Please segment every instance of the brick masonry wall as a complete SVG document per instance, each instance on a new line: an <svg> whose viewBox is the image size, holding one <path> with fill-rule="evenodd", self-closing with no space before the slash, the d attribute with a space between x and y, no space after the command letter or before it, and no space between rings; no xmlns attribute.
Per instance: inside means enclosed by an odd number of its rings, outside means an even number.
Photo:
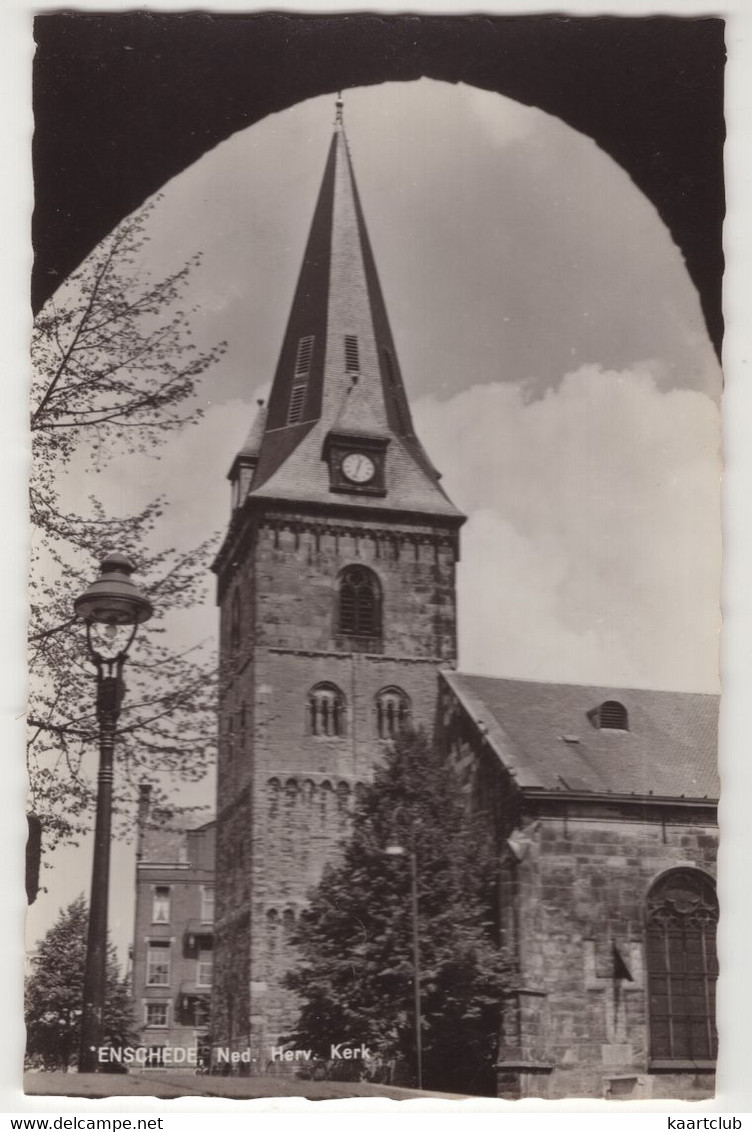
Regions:
<svg viewBox="0 0 752 1132"><path fill-rule="evenodd" d="M217 1041L242 1049L250 1042L254 1066L263 1069L275 1044L294 1025L297 1009L294 998L280 984L295 959L288 937L311 889L348 831L353 798L359 784L368 780L385 747L377 732L376 695L387 686L399 686L410 698L412 722L431 731L435 724L438 668L453 661L456 647L455 544L453 535L438 524L384 528L374 522L348 523L346 529L300 516L268 518L248 539L248 553L223 591L221 623L222 665L218 783L218 931L213 1019ZM336 637L337 575L346 565L362 563L377 575L382 593L383 636L380 642L353 643ZM322 681L337 686L345 702L343 734L336 737L313 736L307 707L309 690ZM232 609L236 590L240 590L240 647L231 649ZM249 994L246 1029L238 1021L237 989ZM240 923L248 923L248 940L241 939ZM232 1007L236 1033L231 1034L230 999Z"/></svg>

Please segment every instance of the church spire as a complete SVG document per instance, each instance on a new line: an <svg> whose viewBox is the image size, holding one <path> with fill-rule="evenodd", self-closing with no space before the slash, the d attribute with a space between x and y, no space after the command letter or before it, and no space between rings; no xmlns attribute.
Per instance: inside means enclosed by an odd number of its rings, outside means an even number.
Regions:
<svg viewBox="0 0 752 1132"><path fill-rule="evenodd" d="M342 92L336 99L334 131L269 400L268 413L249 497L376 506L376 496L393 509L460 516L437 483L439 478L415 434L412 419L355 180L344 125ZM372 490L333 484L332 461L345 457L337 443L339 423L347 416L350 447L357 438L354 418L363 415L364 442L379 448Z"/></svg>

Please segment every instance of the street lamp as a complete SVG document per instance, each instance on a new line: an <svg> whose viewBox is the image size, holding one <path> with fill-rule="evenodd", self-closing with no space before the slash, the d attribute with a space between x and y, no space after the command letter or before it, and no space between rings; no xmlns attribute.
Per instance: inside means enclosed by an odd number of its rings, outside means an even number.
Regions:
<svg viewBox="0 0 752 1132"><path fill-rule="evenodd" d="M414 1011L417 1089L422 1090L422 1027L420 981L420 965L418 903L417 872L417 857L414 849L408 850L400 845L388 845L384 851L386 855L407 857L409 861L411 881L412 941L413 959Z"/></svg>
<svg viewBox="0 0 752 1132"><path fill-rule="evenodd" d="M79 1072L96 1072L99 1064L97 1052L101 1043L106 990L107 964L107 930L113 779L113 760L116 726L125 689L122 674L128 651L135 637L139 625L150 618L154 610L151 602L130 579L134 566L125 555L111 553L102 560L100 575L74 603L75 612L86 624L87 651L96 671L96 714L99 727L99 764L91 890L83 996L79 1058ZM92 635L93 625L104 625L112 656L103 655ZM119 627L126 627L127 638L120 648Z"/></svg>

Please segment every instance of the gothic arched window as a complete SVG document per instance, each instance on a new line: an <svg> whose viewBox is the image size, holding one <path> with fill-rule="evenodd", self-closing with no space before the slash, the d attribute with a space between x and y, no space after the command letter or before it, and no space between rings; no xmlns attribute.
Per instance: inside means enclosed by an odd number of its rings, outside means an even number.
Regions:
<svg viewBox="0 0 752 1132"><path fill-rule="evenodd" d="M691 869L675 869L658 879L649 892L647 904L647 967L650 1028L650 1056L653 1061L714 1061L717 1050L715 1023L715 985L718 971L716 952L716 931L718 907L714 884L703 872Z"/></svg>
<svg viewBox="0 0 752 1132"><path fill-rule="evenodd" d="M410 720L410 702L405 692L397 687L387 687L378 693L376 699L376 721L378 737L382 739L394 739L405 733L409 726Z"/></svg>
<svg viewBox="0 0 752 1132"><path fill-rule="evenodd" d="M381 637L381 608L379 583L376 577L370 570L360 566L349 566L342 572L339 582L338 605L338 633L345 635L363 637Z"/></svg>
<svg viewBox="0 0 752 1132"><path fill-rule="evenodd" d="M342 737L345 733L345 701L342 692L334 685L326 683L317 685L308 693L308 722L310 734L317 736L332 737Z"/></svg>

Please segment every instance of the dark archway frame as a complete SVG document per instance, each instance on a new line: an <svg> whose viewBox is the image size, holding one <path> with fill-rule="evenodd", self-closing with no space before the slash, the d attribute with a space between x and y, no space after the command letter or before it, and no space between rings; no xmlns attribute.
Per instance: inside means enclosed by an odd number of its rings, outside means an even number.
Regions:
<svg viewBox="0 0 752 1132"><path fill-rule="evenodd" d="M158 13L141 11L106 15L68 12L42 14L35 18L34 108L35 126L33 149L35 179L33 305L37 310L106 233L161 186L231 134L303 99L355 86L427 77L471 84L541 108L591 137L622 166L655 206L682 252L700 297L710 336L719 354L722 337L723 107L724 23L718 18L517 16L333 15Z"/></svg>

